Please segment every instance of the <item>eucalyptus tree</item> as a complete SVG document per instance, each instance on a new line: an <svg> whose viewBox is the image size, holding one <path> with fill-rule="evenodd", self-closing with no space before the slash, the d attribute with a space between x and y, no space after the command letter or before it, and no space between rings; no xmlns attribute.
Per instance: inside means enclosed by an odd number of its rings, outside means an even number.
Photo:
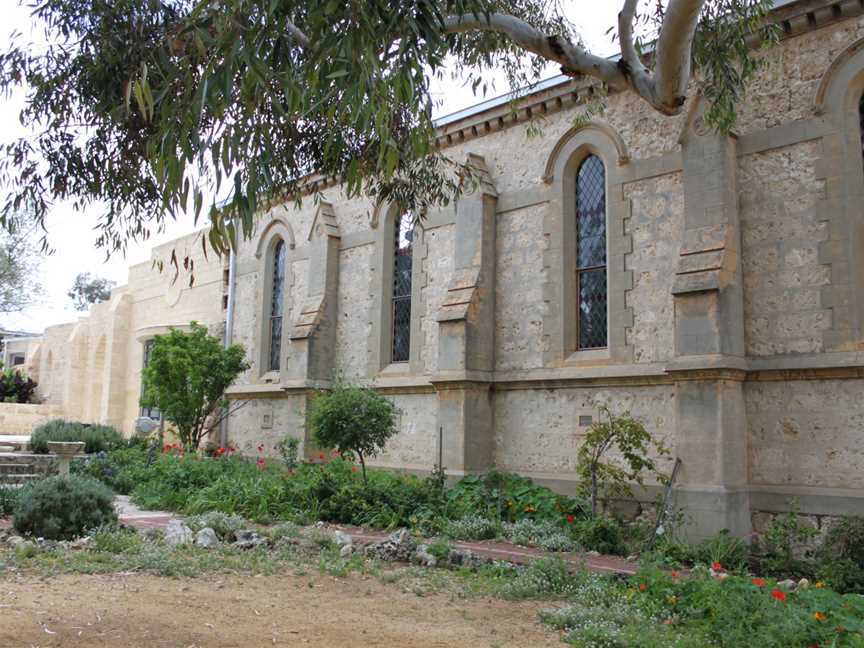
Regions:
<svg viewBox="0 0 864 648"><path fill-rule="evenodd" d="M42 26L42 39L35 46L16 34L0 57L0 85L8 94L23 88L27 98L20 118L29 135L7 144L0 159L0 178L8 189L2 213L11 214L23 204L33 205L42 219L55 201L68 200L79 210L105 205L97 243L112 251L183 213L211 219L210 243L219 252L252 229L255 212L267 201L295 198L309 188L310 177L339 178L349 195L364 193L415 208L450 202L470 181L470 169L435 148L430 79L455 72L467 76L476 91L490 70L504 70L512 88L534 83L551 62L572 78L592 78L600 91L632 91L662 115L680 114L689 93L700 92L708 99L707 122L722 131L731 128L740 96L760 63L753 47L774 37L765 19L771 0L624 0L614 32L621 56L607 59L587 49L556 0L24 0L32 10L33 24ZM592 10L588 0L566 0L577 9ZM213 195L229 196L217 209Z"/></svg>

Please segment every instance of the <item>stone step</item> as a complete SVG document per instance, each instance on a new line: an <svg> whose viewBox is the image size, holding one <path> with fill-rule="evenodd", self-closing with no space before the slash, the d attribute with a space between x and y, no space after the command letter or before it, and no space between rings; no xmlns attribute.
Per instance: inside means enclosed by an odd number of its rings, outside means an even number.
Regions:
<svg viewBox="0 0 864 648"><path fill-rule="evenodd" d="M0 463L0 475L24 474L38 472L33 464L23 463Z"/></svg>
<svg viewBox="0 0 864 648"><path fill-rule="evenodd" d="M51 455L43 454L37 454L18 452L4 453L0 452L0 464L24 464L37 466L46 468L53 464L55 458Z"/></svg>
<svg viewBox="0 0 864 648"><path fill-rule="evenodd" d="M26 474L0 474L0 485L7 486L11 486L22 485L30 481L44 478L45 474L35 474L30 473Z"/></svg>
<svg viewBox="0 0 864 648"><path fill-rule="evenodd" d="M0 448L4 448L0 452L7 451L24 451L30 449L30 435L8 435L0 434Z"/></svg>

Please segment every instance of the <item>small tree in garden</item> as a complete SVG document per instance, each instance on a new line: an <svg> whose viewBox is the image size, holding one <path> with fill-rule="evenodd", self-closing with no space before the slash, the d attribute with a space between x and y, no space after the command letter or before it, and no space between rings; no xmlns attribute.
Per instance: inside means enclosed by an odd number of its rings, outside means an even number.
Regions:
<svg viewBox="0 0 864 648"><path fill-rule="evenodd" d="M395 407L390 401L371 389L337 383L332 392L322 392L314 400L308 414L308 422L319 446L336 448L340 454L355 454L360 461L364 483L367 483L365 458L374 456L382 450L388 439L396 433L395 418Z"/></svg>
<svg viewBox="0 0 864 648"><path fill-rule="evenodd" d="M634 496L630 484L635 482L642 486L644 472L652 472L663 482L666 476L658 472L654 461L649 455L652 445L659 456L670 453L662 443L654 441L643 425L628 413L618 416L613 415L607 407L600 406L600 420L591 426L578 454L577 470L580 480L580 490L590 497L592 514L597 514L597 501L600 496L607 497ZM616 452L620 457L618 461L607 458L610 451Z"/></svg>
<svg viewBox="0 0 864 648"><path fill-rule="evenodd" d="M187 451L195 451L204 437L222 418L212 416L226 405L224 392L249 365L244 359L245 351L241 345L234 344L226 348L218 338L208 335L207 328L192 321L189 332L173 329L166 335L157 336L154 341L147 366L143 372L143 393L140 404L144 407L157 407L168 422L175 426L180 440Z"/></svg>

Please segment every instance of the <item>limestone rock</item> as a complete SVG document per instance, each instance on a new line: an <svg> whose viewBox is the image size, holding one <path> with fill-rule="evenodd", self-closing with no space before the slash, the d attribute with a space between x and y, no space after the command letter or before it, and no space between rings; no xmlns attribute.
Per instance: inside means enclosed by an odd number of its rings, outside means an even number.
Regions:
<svg viewBox="0 0 864 648"><path fill-rule="evenodd" d="M778 582L778 587L788 591L796 590L797 585L796 581L791 579L787 579L782 581Z"/></svg>
<svg viewBox="0 0 864 648"><path fill-rule="evenodd" d="M151 542L155 542L161 538L163 534L161 530L157 528L152 527L148 527L140 530L140 535L146 540Z"/></svg>
<svg viewBox="0 0 864 648"><path fill-rule="evenodd" d="M423 544L418 547L415 556L415 561L424 566L431 567L436 567L438 562L437 558L430 553L428 545Z"/></svg>
<svg viewBox="0 0 864 648"><path fill-rule="evenodd" d="M219 545L219 538L213 529L209 527L205 527L198 531L195 537L195 545L207 548L213 547Z"/></svg>
<svg viewBox="0 0 864 648"><path fill-rule="evenodd" d="M350 557L353 553L354 549L353 544L345 544L341 546L340 553L340 557L345 558Z"/></svg>
<svg viewBox="0 0 864 648"><path fill-rule="evenodd" d="M236 539L232 546L245 549L251 549L266 544L268 541L253 530L239 530L234 533Z"/></svg>
<svg viewBox="0 0 864 648"><path fill-rule="evenodd" d="M353 544L353 539L351 535L342 531L338 530L334 532L334 540L337 546L342 547Z"/></svg>
<svg viewBox="0 0 864 648"><path fill-rule="evenodd" d="M84 549L88 547L91 541L90 537L84 536L86 537L79 538L69 543L69 548L75 550L80 550Z"/></svg>
<svg viewBox="0 0 864 648"><path fill-rule="evenodd" d="M175 546L183 544L190 544L193 540L193 532L182 520L172 519L168 524L165 530L164 537L165 542L170 546Z"/></svg>
<svg viewBox="0 0 864 648"><path fill-rule="evenodd" d="M21 543L26 542L24 538L16 535L9 536L6 541L6 544L11 547L14 548L20 545Z"/></svg>

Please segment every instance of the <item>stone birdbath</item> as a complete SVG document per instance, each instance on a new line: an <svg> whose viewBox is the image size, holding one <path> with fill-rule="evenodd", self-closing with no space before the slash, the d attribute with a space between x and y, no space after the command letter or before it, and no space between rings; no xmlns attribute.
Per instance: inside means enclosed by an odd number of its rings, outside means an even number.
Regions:
<svg viewBox="0 0 864 648"><path fill-rule="evenodd" d="M55 442L49 441L47 444L50 452L55 455L58 461L58 468L60 477L68 477L70 473L70 464L72 459L77 455L83 452L85 446L85 442Z"/></svg>

